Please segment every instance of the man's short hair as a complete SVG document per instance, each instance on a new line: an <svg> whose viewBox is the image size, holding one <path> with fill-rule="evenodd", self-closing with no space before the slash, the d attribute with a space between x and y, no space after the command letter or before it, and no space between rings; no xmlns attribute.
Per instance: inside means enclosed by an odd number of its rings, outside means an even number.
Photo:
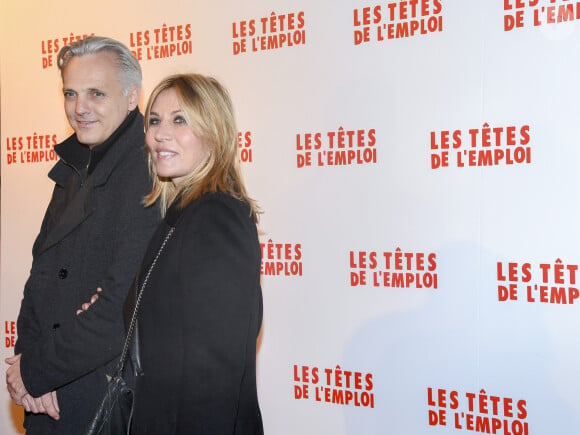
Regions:
<svg viewBox="0 0 580 435"><path fill-rule="evenodd" d="M119 69L122 86L125 94L135 87L140 89L142 84L142 71L139 63L130 50L122 43L111 38L96 36L90 36L84 39L75 41L70 44L65 46L59 51L57 61L58 67L62 73L68 63L73 57L94 54L104 51L114 55Z"/></svg>

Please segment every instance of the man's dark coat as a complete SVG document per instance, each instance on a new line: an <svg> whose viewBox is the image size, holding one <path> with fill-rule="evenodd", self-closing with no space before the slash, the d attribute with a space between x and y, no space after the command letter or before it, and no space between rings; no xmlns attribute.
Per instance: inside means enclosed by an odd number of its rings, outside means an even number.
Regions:
<svg viewBox="0 0 580 435"><path fill-rule="evenodd" d="M147 166L142 115L135 109L108 141L90 151L79 143L74 135L55 148L61 159L50 172L49 176L55 183L53 194L33 249L33 261L18 320L18 339L14 353L21 353L21 373L26 388L35 397L56 389L61 417L58 423L45 415L26 415L25 422L28 434L62 434L79 435L103 393L107 380L106 374L112 373L124 339L122 306L151 236L160 219L158 207L145 208L141 202L144 195L150 191L151 183ZM77 316L76 310L94 294L98 286L103 289L98 301L88 311Z"/></svg>

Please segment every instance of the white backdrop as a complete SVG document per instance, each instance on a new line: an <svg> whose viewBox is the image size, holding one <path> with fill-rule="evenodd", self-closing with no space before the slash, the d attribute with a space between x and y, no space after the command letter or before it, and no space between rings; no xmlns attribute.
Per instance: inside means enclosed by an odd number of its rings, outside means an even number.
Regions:
<svg viewBox="0 0 580 435"><path fill-rule="evenodd" d="M579 264L579 150L580 88L578 84L580 2L568 0L514 0L298 1L168 0L164 2L103 2L85 7L59 0L34 4L0 0L1 169L2 173L1 211L0 358L11 355L22 290L31 262L30 251L52 188L46 175L53 162L52 146L70 134L62 108L61 83L55 63L56 52L69 39L91 34L111 36L132 46L144 67L144 103L153 86L166 74L191 71L214 75L230 89L236 107L244 172L250 192L262 205L264 321L258 358L259 392L267 435L454 434L474 432L503 434L568 435L577 432L580 411ZM11 406L6 391L0 389L0 434L19 434L22 410Z"/></svg>

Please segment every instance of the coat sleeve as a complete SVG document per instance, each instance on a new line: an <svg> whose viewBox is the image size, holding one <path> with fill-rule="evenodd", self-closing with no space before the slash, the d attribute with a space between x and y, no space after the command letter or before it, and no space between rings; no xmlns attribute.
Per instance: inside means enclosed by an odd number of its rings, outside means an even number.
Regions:
<svg viewBox="0 0 580 435"><path fill-rule="evenodd" d="M30 287L27 281L24 287L23 297L17 321L17 325L18 335L14 350L16 354L20 354L26 349L31 347L41 336L41 329L30 293ZM32 251L34 257L38 247L42 242L46 236L51 218L49 209L47 209L43 218L39 233L35 240ZM50 203L57 200L60 195L61 187L55 186L53 190L52 197Z"/></svg>
<svg viewBox="0 0 580 435"><path fill-rule="evenodd" d="M41 335L41 329L30 297L28 294L28 286L25 286L23 298L21 304L17 322L18 337L15 345L14 352L16 354L20 354L26 349L34 345Z"/></svg>
<svg viewBox="0 0 580 435"><path fill-rule="evenodd" d="M183 327L183 358L180 408L178 419L183 430L188 433L233 433L241 397L245 394L242 390L245 378L255 390L255 363L256 341L261 319L261 293L259 281L260 253L256 227L247 214L247 208L215 200L211 200L200 206L188 227L187 235L181 247L180 264L181 319Z"/></svg>
<svg viewBox="0 0 580 435"><path fill-rule="evenodd" d="M111 189L115 189L115 200L107 207L117 207L116 221L105 223L114 227L114 240L106 241L113 245L107 268L99 285L104 289L97 302L86 312L76 317L72 309L70 319L51 334L46 334L38 341L23 351L21 359L21 373L26 388L34 396L38 396L67 384L103 366L119 355L124 338L124 329L122 309L127 293L136 273L146 247L152 234L160 219L159 209L155 207L145 208L140 202L150 186L150 182L145 165L138 165L134 164L117 169L120 177L110 179ZM86 249L90 249L92 244L88 243ZM98 233L91 237L100 237ZM90 289L91 293L97 289Z"/></svg>

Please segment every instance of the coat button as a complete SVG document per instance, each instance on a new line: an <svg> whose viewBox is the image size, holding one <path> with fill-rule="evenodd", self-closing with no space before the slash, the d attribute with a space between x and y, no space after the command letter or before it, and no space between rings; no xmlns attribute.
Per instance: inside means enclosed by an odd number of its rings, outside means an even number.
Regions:
<svg viewBox="0 0 580 435"><path fill-rule="evenodd" d="M58 273L58 277L61 279L66 279L68 275L68 272L66 268L61 268Z"/></svg>

